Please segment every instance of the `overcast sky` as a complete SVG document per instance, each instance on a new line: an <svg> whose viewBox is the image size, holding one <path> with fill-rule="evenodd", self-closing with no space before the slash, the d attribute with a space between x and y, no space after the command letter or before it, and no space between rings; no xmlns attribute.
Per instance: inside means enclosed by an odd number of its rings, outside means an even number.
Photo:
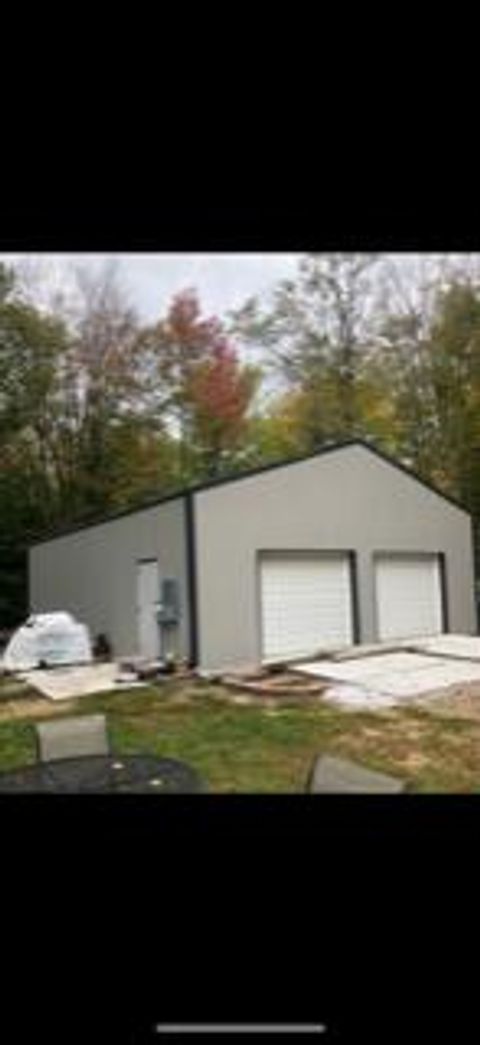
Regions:
<svg viewBox="0 0 480 1045"><path fill-rule="evenodd" d="M173 294L187 287L197 287L203 310L207 313L224 313L243 304L248 297L265 292L280 279L291 276L295 271L300 254L263 254L185 254L20 254L0 255L0 260L29 267L48 295L54 287L60 288L68 276L71 267L79 264L96 270L112 259L116 260L125 285L130 291L131 302L145 320L157 319Z"/></svg>
<svg viewBox="0 0 480 1045"><path fill-rule="evenodd" d="M136 309L141 320L148 321L158 319L164 312L172 296L179 291L188 287L197 288L203 313L221 315L243 304L249 296L267 294L280 279L294 276L301 254L291 253L208 253L83 254L65 253L61 254L0 254L0 260L27 269L34 278L35 296L39 304L51 305L52 293L67 287L72 278L72 270L78 265L92 269L93 274L110 262L115 260L125 289L129 291L130 304ZM406 254L390 256L413 284L419 279L424 263L439 255ZM480 255L450 255L450 260L458 259L464 268L468 257L479 267Z"/></svg>

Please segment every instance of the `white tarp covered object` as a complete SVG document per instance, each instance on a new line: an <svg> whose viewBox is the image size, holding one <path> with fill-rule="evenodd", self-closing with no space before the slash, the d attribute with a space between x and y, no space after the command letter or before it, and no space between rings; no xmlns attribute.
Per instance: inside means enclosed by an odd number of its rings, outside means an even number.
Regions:
<svg viewBox="0 0 480 1045"><path fill-rule="evenodd" d="M72 615L66 612L55 612L44 614L32 615L26 621L13 635L4 652L3 668L10 671L21 671L30 670L42 666L90 663L93 659L88 628L74 619Z"/></svg>

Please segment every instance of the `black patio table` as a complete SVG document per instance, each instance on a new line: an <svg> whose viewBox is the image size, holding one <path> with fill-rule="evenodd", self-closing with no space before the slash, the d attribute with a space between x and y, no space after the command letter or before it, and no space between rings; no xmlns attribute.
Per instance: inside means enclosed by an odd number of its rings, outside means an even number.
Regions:
<svg viewBox="0 0 480 1045"><path fill-rule="evenodd" d="M195 770L187 764L177 760L143 755L123 756L85 756L35 764L12 772L0 774L0 793L12 792L35 793L134 793L151 794L174 793L192 793L204 790L204 783Z"/></svg>

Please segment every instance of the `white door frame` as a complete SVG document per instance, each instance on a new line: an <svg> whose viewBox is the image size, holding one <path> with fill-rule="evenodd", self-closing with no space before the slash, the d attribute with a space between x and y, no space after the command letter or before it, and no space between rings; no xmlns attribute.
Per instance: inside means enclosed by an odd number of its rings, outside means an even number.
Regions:
<svg viewBox="0 0 480 1045"><path fill-rule="evenodd" d="M158 659L161 655L161 644L160 629L155 616L154 604L160 600L160 578L159 563L157 558L151 557L136 560L136 645L138 654L153 659ZM151 572L151 578L152 598L148 599L143 607L140 602L142 569L156 567ZM142 622L142 612L145 616Z"/></svg>

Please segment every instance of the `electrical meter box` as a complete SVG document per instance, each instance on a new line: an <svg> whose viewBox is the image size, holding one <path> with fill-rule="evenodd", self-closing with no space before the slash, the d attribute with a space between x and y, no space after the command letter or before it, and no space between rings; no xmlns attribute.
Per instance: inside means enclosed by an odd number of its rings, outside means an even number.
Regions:
<svg viewBox="0 0 480 1045"><path fill-rule="evenodd" d="M176 579L168 578L164 578L161 584L161 588L160 599L157 605L157 619L160 624L165 625L174 625L178 623L180 618L180 604L178 583Z"/></svg>

